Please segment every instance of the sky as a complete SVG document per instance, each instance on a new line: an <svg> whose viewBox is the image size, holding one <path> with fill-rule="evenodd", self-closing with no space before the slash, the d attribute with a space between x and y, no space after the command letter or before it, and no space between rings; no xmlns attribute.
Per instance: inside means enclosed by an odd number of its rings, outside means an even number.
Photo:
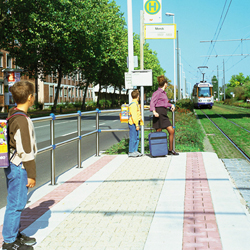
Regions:
<svg viewBox="0 0 250 250"><path fill-rule="evenodd" d="M229 83L232 75L236 75L242 72L245 77L250 74L250 18L249 12L250 8L250 0L176 0L172 1L166 0L162 0L162 23L167 24L173 23L173 17L165 16L165 12L174 13L177 27L180 52L180 62L182 65L182 83L184 83L184 76L186 79L187 93L189 93L195 83L202 80L202 73L205 73L205 80L211 82L211 77L219 75L219 86L222 86L223 80L223 61L224 59L225 77L225 83ZM167 39L154 40L148 39L145 42L149 43L151 49L156 52L162 68L166 71L166 75L173 83L174 77L174 63L173 40ZM132 0L133 24L133 32L140 35L140 10L143 10L143 0ZM127 0L115 0L124 16L127 23ZM201 66L207 66L207 69L197 70ZM239 40L237 41L224 41L226 40ZM243 55L244 56L231 56L234 55ZM202 41L211 41L209 42L200 42ZM249 40L240 40L242 39L249 39Z"/></svg>

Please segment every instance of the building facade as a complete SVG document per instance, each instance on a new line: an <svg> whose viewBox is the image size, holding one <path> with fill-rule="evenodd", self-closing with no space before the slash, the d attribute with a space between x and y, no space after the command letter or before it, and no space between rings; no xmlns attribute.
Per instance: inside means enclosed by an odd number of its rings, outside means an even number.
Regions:
<svg viewBox="0 0 250 250"><path fill-rule="evenodd" d="M78 73L73 76L63 76L59 92L58 99L58 104L67 102L72 103L78 102L82 102L84 94L84 89L80 89L80 79L82 78L81 73ZM57 79L52 75L47 75L44 81L38 78L38 92L38 102L42 104L44 108L48 108L48 107L53 105L56 93L57 87ZM18 67L14 65L14 60L10 56L8 52L0 49L0 110L4 110L4 74L3 69L18 69ZM87 90L86 97L85 101L92 101L96 102L99 90L99 84L95 86L90 84ZM101 98L106 98L110 99L113 93L117 99L120 94L118 90L114 90L112 86L109 87L101 90ZM21 80L29 80L35 84L35 79L31 78L23 74L21 77ZM121 93L122 97L119 98L126 101L126 91L123 89Z"/></svg>

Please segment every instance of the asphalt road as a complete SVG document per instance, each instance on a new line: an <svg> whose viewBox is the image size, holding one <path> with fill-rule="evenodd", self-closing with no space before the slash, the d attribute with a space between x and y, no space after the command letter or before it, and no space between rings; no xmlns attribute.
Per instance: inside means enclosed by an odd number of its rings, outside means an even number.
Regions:
<svg viewBox="0 0 250 250"><path fill-rule="evenodd" d="M73 142L55 149L55 161L56 177L73 167L77 165L77 142ZM77 117L55 120L55 144L77 136ZM37 171L37 183L35 189L48 182L51 180L50 159L50 152L38 154L36 159ZM124 138L128 138L128 132L104 132L99 134L99 147L100 151L104 151ZM128 128L127 124L119 122L119 113L115 112L111 113L100 113L99 124L100 129L107 129ZM47 122L34 123L38 149L41 149L50 145L50 124L48 120ZM96 134L85 137L83 137L81 141L81 156L83 161L96 153ZM85 134L96 129L96 117L94 113L90 115L82 116L81 127L81 135ZM7 191L4 170L0 168L0 208L6 206L6 201ZM149 121L150 112L145 110L145 122ZM32 192L32 189L28 190Z"/></svg>

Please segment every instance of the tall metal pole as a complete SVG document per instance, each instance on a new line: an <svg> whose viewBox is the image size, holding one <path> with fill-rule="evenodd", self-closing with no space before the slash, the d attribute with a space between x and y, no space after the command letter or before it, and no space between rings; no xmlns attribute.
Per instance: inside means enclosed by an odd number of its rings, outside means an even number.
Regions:
<svg viewBox="0 0 250 250"><path fill-rule="evenodd" d="M177 43L177 78L178 94L178 100L182 99L181 98L180 95L181 97L180 82L180 70L179 66L180 68L179 61L179 49L178 34L178 30L176 35Z"/></svg>
<svg viewBox="0 0 250 250"><path fill-rule="evenodd" d="M76 167L80 168L82 167L81 164L81 111L78 111L79 116L77 118L77 130L79 141L78 139L77 150L77 158L78 166Z"/></svg>
<svg viewBox="0 0 250 250"><path fill-rule="evenodd" d="M225 71L224 58L223 61L223 77L224 91L224 102L226 98L225 92L226 88L225 83Z"/></svg>
<svg viewBox="0 0 250 250"><path fill-rule="evenodd" d="M100 134L99 125L99 111L100 113L99 109L96 109L96 131L97 129L96 136L96 156L99 156L99 132Z"/></svg>
<svg viewBox="0 0 250 250"><path fill-rule="evenodd" d="M218 88L218 101L220 101L220 97L219 96L220 96L219 89L219 75L218 64L217 67L217 76Z"/></svg>
<svg viewBox="0 0 250 250"><path fill-rule="evenodd" d="M176 60L175 56L176 58L175 43L175 39L173 39L173 43L174 55L174 102L176 105L176 66L175 64L177 63L175 62ZM173 24L175 24L175 17L173 14Z"/></svg>
<svg viewBox="0 0 250 250"><path fill-rule="evenodd" d="M134 58L133 41L133 30L132 13L132 0L127 0L127 8L128 30L128 56L129 67L128 69L131 74L134 69ZM129 103L133 102L132 101L131 92L133 91L131 90L128 91L129 95Z"/></svg>
<svg viewBox="0 0 250 250"><path fill-rule="evenodd" d="M52 120L50 120L50 145L52 146L51 155L51 185L55 185L56 184L55 181L55 135L54 124L55 116L54 114L50 114L50 115L52 118Z"/></svg>
<svg viewBox="0 0 250 250"><path fill-rule="evenodd" d="M143 49L144 41L144 12L142 9L140 12L140 69L143 70L144 68L144 53ZM142 86L140 87L141 97L141 114L143 121L145 120L144 117L144 86ZM141 154L144 154L144 125L142 125L141 128Z"/></svg>
<svg viewBox="0 0 250 250"><path fill-rule="evenodd" d="M174 103L176 103L176 64L175 59L176 61L175 56L176 56L175 53L176 55L175 42L176 38L174 39L173 40L173 48L174 56L173 54L174 58L174 79L173 83L174 87ZM168 12L164 15L168 16L172 16L173 18L173 25L175 25L175 17L174 13L168 13ZM176 33L176 28L175 31Z"/></svg>

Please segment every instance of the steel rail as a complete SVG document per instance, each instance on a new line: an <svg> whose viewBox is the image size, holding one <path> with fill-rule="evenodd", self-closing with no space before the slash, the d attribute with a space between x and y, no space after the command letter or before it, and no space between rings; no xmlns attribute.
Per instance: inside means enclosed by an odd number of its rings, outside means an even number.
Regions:
<svg viewBox="0 0 250 250"><path fill-rule="evenodd" d="M216 123L209 118L207 114L201 110L201 111L207 118L208 119L212 122L217 129L223 134L236 149L245 157L248 162L250 162L250 157L239 147L237 145L224 131L220 129Z"/></svg>

